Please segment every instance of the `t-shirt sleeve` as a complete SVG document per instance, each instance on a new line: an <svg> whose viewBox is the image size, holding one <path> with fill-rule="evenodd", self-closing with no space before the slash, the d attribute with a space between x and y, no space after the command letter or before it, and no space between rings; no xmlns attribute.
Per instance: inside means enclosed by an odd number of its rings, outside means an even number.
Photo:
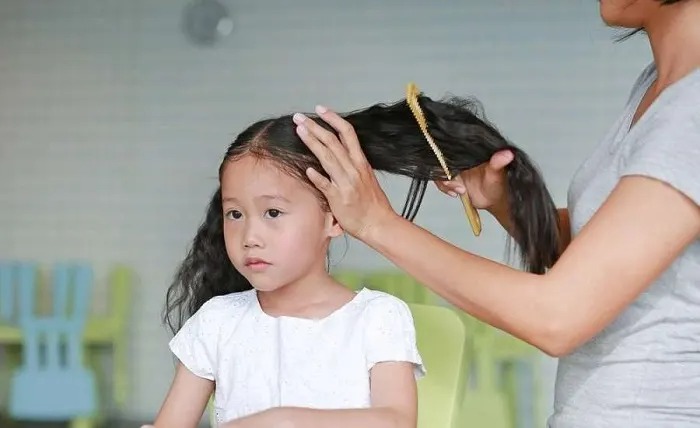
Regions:
<svg viewBox="0 0 700 428"><path fill-rule="evenodd" d="M654 129L642 136L631 147L622 170L621 176L640 175L660 180L676 189L696 203L700 205L700 118L697 113L700 113L700 108L693 107L696 113L694 117L690 115L681 114L665 123L654 123Z"/></svg>
<svg viewBox="0 0 700 428"><path fill-rule="evenodd" d="M409 307L400 299L388 295L376 299L370 304L365 336L366 358L367 369L371 370L377 363L386 362L409 362L413 364L416 378L424 376L426 371L417 347L414 321Z"/></svg>
<svg viewBox="0 0 700 428"><path fill-rule="evenodd" d="M197 376L211 380L215 380L218 338L221 324L219 306L213 302L215 298L207 302L185 322L183 326L171 340L169 346L172 352L187 369Z"/></svg>

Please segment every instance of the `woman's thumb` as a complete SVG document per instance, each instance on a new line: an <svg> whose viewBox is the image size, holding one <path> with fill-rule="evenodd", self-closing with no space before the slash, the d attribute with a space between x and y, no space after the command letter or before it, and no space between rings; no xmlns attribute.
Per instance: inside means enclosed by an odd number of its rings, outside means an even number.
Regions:
<svg viewBox="0 0 700 428"><path fill-rule="evenodd" d="M498 152L493 155L490 160L489 163L490 168L496 171L499 171L509 164L514 158L514 155L512 151L507 149Z"/></svg>

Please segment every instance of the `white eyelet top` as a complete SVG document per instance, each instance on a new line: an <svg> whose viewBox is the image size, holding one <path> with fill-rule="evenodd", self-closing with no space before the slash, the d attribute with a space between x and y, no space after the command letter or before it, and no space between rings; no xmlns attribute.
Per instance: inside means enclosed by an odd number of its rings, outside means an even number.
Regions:
<svg viewBox="0 0 700 428"><path fill-rule="evenodd" d="M216 382L215 402L217 422L224 422L274 407L287 406L326 409L370 407L370 369L377 363L387 361L406 361L414 364L416 377L423 377L425 370L416 343L413 319L408 306L401 300L386 293L363 288L352 300L325 318L315 319L270 316L261 309L255 290L215 297L205 303L185 324L170 342L170 348L175 355L193 374Z"/></svg>

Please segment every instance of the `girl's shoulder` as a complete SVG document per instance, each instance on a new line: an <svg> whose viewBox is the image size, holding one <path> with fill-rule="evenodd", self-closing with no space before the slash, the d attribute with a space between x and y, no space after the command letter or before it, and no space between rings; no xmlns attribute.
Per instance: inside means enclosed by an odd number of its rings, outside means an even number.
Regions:
<svg viewBox="0 0 700 428"><path fill-rule="evenodd" d="M257 298L255 290L246 290L246 291L230 293L213 297L204 303L195 315L203 318L214 319L219 319L244 312L254 304Z"/></svg>
<svg viewBox="0 0 700 428"><path fill-rule="evenodd" d="M370 289L365 287L360 290L356 299L358 300L357 304L361 309L365 317L383 319L394 317L405 318L411 319L411 312L407 303L403 300L391 294L382 291Z"/></svg>
<svg viewBox="0 0 700 428"><path fill-rule="evenodd" d="M401 299L393 295L386 292L364 287L358 293L358 297L361 297L360 301L365 307L378 308L395 306L406 307L407 309L407 304Z"/></svg>

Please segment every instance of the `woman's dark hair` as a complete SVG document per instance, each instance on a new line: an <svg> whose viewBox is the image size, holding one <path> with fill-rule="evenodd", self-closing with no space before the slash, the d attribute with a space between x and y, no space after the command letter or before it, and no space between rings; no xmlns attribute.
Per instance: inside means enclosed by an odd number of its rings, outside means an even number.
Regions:
<svg viewBox="0 0 700 428"><path fill-rule="evenodd" d="M534 273L542 273L556 261L559 253L559 228L556 208L537 168L523 151L510 143L484 119L478 102L454 97L436 101L421 95L419 102L427 120L429 132L442 152L452 176L486 162L498 151L509 148L514 154L514 159L505 169L513 235L525 268ZM377 170L413 178L402 214L408 220L415 219L429 180L446 180L445 174L420 129L405 100L389 104L378 104L342 115L354 128L370 165ZM221 191L220 185L212 196L203 222L197 232L192 245L167 292L164 320L174 333L178 331L184 321L212 297L251 289L251 284L234 268L227 255L224 242ZM268 159L278 164L283 170L307 184L316 193L327 210L327 203L306 176L305 171L309 166L324 174L321 164L296 134L291 114L280 117L259 121L242 132L229 147L219 168L219 176L231 161L245 155ZM319 124L334 132L324 121L318 120Z"/></svg>

